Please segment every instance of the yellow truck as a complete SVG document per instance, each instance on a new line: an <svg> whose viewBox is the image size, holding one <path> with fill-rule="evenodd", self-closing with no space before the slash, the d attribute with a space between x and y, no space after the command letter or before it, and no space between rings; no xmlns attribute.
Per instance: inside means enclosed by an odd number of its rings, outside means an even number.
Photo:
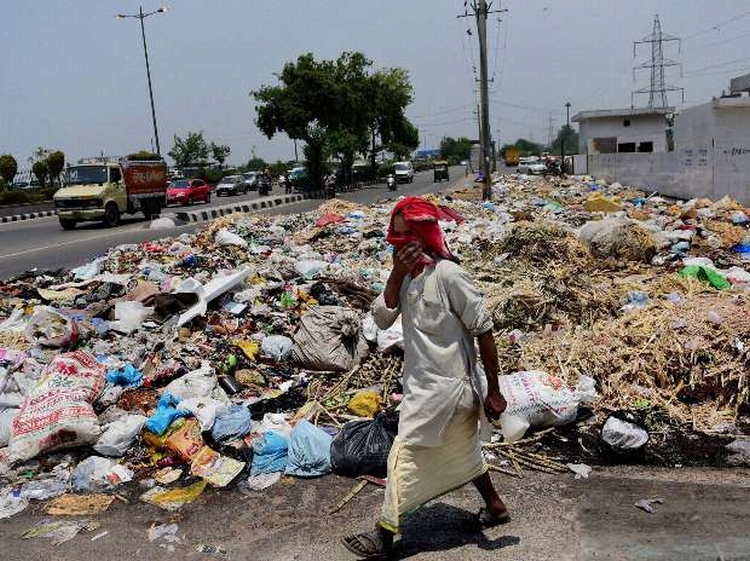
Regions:
<svg viewBox="0 0 750 561"><path fill-rule="evenodd" d="M160 213L166 202L167 178L167 166L163 160L109 160L93 159L68 167L65 174L66 186L58 190L53 198L59 221L63 229L68 230L74 229L77 223L85 221L103 221L106 226L113 227L119 223L121 215L142 212L148 220Z"/></svg>
<svg viewBox="0 0 750 561"><path fill-rule="evenodd" d="M508 148L505 152L504 157L506 166L516 166L519 164L520 152L517 148Z"/></svg>

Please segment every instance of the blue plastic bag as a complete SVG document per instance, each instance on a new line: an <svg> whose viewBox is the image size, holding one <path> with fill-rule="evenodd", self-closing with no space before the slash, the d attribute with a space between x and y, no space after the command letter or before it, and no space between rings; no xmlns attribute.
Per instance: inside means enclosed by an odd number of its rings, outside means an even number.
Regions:
<svg viewBox="0 0 750 561"><path fill-rule="evenodd" d="M111 369L107 371L106 377L106 381L111 384L128 388L134 388L142 385L143 378L142 373L135 368L132 364L127 364L123 370L119 370Z"/></svg>
<svg viewBox="0 0 750 561"><path fill-rule="evenodd" d="M282 472L286 469L289 446L288 440L274 431L269 431L264 434L263 438L255 442L253 445L254 452L251 469L251 475L262 473Z"/></svg>
<svg viewBox="0 0 750 561"><path fill-rule="evenodd" d="M176 418L191 416L191 412L177 408L180 399L167 392L163 394L157 404L156 410L153 416L148 419L144 425L147 430L158 435L163 435Z"/></svg>
<svg viewBox="0 0 750 561"><path fill-rule="evenodd" d="M240 405L233 405L217 411L214 423L211 431L213 439L217 442L223 442L242 437L249 433L252 428L251 412L246 406Z"/></svg>
<svg viewBox="0 0 750 561"><path fill-rule="evenodd" d="M333 437L306 420L302 420L296 425L291 434L287 466L285 471L286 475L293 475L301 477L314 477L324 475L331 471L330 450Z"/></svg>

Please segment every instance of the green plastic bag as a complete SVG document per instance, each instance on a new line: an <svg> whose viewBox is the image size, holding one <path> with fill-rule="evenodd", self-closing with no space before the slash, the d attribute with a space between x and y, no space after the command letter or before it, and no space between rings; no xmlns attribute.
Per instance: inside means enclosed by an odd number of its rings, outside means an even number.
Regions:
<svg viewBox="0 0 750 561"><path fill-rule="evenodd" d="M731 285L728 281L713 269L708 267L696 265L691 265L683 268L678 274L684 278L689 278L691 277L700 279L700 280L709 284L718 289L728 289Z"/></svg>

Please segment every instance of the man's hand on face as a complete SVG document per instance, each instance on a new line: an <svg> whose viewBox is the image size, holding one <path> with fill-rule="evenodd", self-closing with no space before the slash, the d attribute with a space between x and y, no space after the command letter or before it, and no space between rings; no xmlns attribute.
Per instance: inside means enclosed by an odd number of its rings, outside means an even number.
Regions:
<svg viewBox="0 0 750 561"><path fill-rule="evenodd" d="M414 267L418 262L422 254L421 246L418 243L412 242L398 250L394 254L394 272L403 276L407 275Z"/></svg>
<svg viewBox="0 0 750 561"><path fill-rule="evenodd" d="M507 406L507 403L504 397L499 392L489 394L485 400L484 405L485 413L488 419L495 422L505 410Z"/></svg>

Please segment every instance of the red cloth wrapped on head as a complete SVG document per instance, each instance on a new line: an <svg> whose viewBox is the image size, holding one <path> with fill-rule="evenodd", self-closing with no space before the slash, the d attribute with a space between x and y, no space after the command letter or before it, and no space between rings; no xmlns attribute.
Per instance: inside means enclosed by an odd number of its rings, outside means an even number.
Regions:
<svg viewBox="0 0 750 561"><path fill-rule="evenodd" d="M417 197L406 197L397 203L392 212L388 233L386 239L397 251L410 243L415 242L421 245L423 250L423 258L416 268L415 273L421 272L424 267L433 264L437 258L442 258L457 261L456 257L447 248L442 230L438 222L440 217L440 209L427 200ZM399 235L394 230L394 216L401 214L410 231L410 235Z"/></svg>

